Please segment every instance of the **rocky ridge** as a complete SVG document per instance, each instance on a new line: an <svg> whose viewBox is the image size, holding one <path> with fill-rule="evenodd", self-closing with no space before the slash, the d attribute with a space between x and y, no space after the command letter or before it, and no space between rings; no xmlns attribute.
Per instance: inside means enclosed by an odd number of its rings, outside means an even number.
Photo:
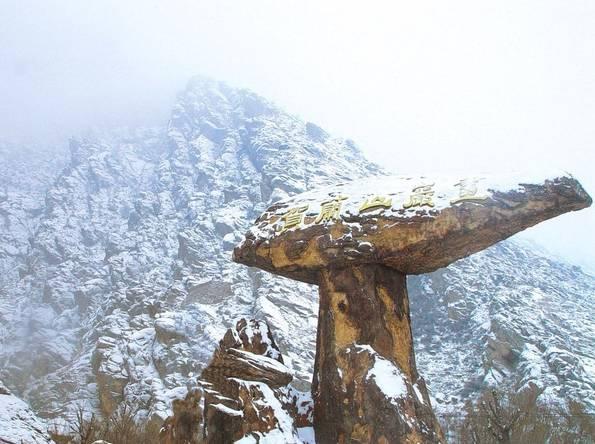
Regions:
<svg viewBox="0 0 595 444"><path fill-rule="evenodd" d="M25 211L26 205L11 199L11 214L21 214L30 227L26 235L14 233L16 215L3 219L3 247L19 242L18 254L0 251L0 264L10 270L0 287L0 379L58 427L83 403L108 415L124 400L138 406L140 414L160 422L171 413L171 400L184 398L206 366L220 338L241 317L265 319L274 332L286 366L292 370L294 387L308 389L313 365L318 300L315 288L231 263L231 251L252 221L274 201L317 187L381 173L380 168L367 161L351 141L333 138L315 125L293 117L251 92L233 89L217 82L198 78L191 81L173 109L169 124L164 128L136 130L70 142L70 159L61 173L58 166L41 185L34 215ZM411 314L419 369L440 412L450 410L478 393L487 384L523 385L531 382L547 389L542 396L557 403L572 397L595 409L594 307L595 279L579 270L512 242L506 242L433 273L410 279ZM12 179L2 172L0 189Z"/></svg>

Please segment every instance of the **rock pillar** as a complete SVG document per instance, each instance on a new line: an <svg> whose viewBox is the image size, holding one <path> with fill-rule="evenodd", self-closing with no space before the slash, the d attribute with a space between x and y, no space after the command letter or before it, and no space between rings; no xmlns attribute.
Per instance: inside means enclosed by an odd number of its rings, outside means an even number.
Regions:
<svg viewBox="0 0 595 444"><path fill-rule="evenodd" d="M425 383L416 370L410 321L409 306L405 275L382 265L372 264L338 268L332 267L321 271L319 291L320 295L319 322L317 336L317 348L313 384L315 433L318 443L427 443L444 442L440 427L433 413Z"/></svg>

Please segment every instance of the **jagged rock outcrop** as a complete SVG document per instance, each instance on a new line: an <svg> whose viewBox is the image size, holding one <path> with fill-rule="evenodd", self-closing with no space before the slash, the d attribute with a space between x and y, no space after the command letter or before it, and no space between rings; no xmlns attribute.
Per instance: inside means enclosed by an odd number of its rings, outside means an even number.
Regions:
<svg viewBox="0 0 595 444"><path fill-rule="evenodd" d="M235 261L307 282L319 284L320 301L316 356L312 392L314 400L314 422L317 441L322 442L444 443L440 425L433 413L425 383L418 373L414 357L406 279L406 275L433 271L487 247L541 221L590 206L593 201L576 179L562 173L548 178L532 179L477 178L458 180L434 178L386 177L357 181L307 193L274 204L257 219L233 254Z"/></svg>
<svg viewBox="0 0 595 444"><path fill-rule="evenodd" d="M290 383L293 378L288 368L278 364L283 364L283 359L266 324L253 321L248 322L243 319L237 322L235 330L229 329L226 333L209 364L201 374L201 379L218 387L225 387L229 382L229 378L237 378L252 381L262 382L274 388L285 386Z"/></svg>
<svg viewBox="0 0 595 444"><path fill-rule="evenodd" d="M0 382L0 444L49 444L54 442L50 437L47 430L47 424L34 413L26 403L16 397Z"/></svg>
<svg viewBox="0 0 595 444"><path fill-rule="evenodd" d="M292 379L291 371L284 366L282 357L266 322L241 319L234 328L227 331L208 365L201 374L198 389L191 390L184 400L176 400L173 404L174 415L165 421L161 434L161 443L166 444L229 443L244 439L256 442L264 437L275 442L298 443L303 442L300 432L305 433L303 429L311 428L312 405L307 396L288 386Z"/></svg>

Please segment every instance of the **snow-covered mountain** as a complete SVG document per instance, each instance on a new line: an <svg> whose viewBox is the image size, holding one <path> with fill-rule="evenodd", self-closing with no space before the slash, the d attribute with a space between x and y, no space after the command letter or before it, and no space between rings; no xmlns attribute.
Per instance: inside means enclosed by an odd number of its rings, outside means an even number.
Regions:
<svg viewBox="0 0 595 444"><path fill-rule="evenodd" d="M124 400L135 404L142 413L159 421L169 413L171 399L183 397L224 333L239 317L267 319L289 367L294 369L297 387L307 388L312 374L317 316L317 288L231 263L231 251L251 222L273 201L316 187L383 173L379 167L367 161L352 141L334 138L317 126L290 115L250 91L233 89L215 81L194 78L175 104L169 123L163 128L128 130L70 142L70 159L32 154L16 158L15 148L0 150L4 165L22 165L15 180L15 167L2 167L0 179L0 380L32 405L40 415L58 423L84 403L109 414ZM547 389L543 395L555 400L578 399L595 409L595 279L573 267L511 242L505 242L435 273L410 279L410 294L419 368L441 410L448 409L477 394L485 384L536 384Z"/></svg>

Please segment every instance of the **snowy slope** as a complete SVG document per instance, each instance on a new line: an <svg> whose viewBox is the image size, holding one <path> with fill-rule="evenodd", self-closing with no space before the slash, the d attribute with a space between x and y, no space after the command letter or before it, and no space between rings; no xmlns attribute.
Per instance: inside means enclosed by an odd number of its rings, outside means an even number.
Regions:
<svg viewBox="0 0 595 444"><path fill-rule="evenodd" d="M532 383L544 390L542 398L553 403L569 399L582 400L590 410L595 410L595 280L576 267L555 261L512 242L504 242L432 274L411 279L410 286L414 335L419 367L426 378L434 398L445 408L458 405L478 391L478 387L512 383L517 387L527 386Z"/></svg>
<svg viewBox="0 0 595 444"><path fill-rule="evenodd" d="M230 259L232 249L251 222L272 202L310 189L382 172L366 160L351 141L333 138L315 125L293 117L249 91L233 89L211 80L192 79L173 109L170 122L164 128L132 130L72 141L70 160L54 182L47 181L45 201L35 215L25 217L33 231L19 240L20 255L9 264L21 271L8 276L0 292L0 378L45 417L64 418L82 402L109 414L123 399L136 404L144 414L158 421L169 413L171 399L183 396L198 372L205 366L217 342L238 317L267 318L300 388L307 387L313 365L317 304L316 288L234 264ZM509 241L431 275L409 280L420 372L427 377L431 392L444 409L476 394L484 383L537 383L549 386L547 393L558 400L571 396L594 402L593 292L595 280L577 269L547 259ZM10 176L2 172L0 190Z"/></svg>
<svg viewBox="0 0 595 444"><path fill-rule="evenodd" d="M26 403L11 394L9 390L0 382L0 443L5 444L18 444L22 443L31 444L48 444L53 442L47 432L47 425L28 407Z"/></svg>

